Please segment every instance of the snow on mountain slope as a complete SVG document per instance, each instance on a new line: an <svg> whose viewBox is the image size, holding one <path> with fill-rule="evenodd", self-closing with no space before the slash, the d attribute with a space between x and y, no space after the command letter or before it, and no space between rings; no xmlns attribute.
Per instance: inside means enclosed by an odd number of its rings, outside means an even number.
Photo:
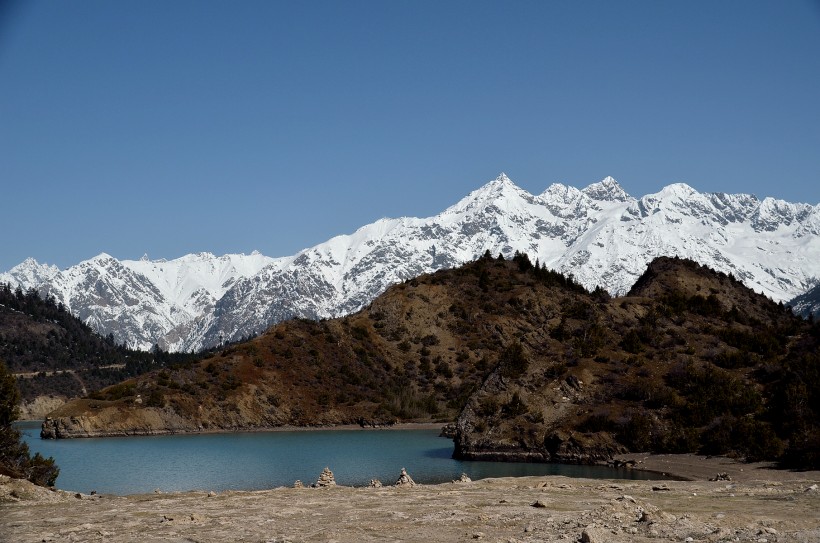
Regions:
<svg viewBox="0 0 820 543"><path fill-rule="evenodd" d="M113 334L116 341L135 348L148 349L157 343L164 348L174 348L183 340L169 341L170 337L185 336L194 321L213 311L213 306L239 278L253 275L265 266L277 260L256 253L249 255L226 255L219 257L206 253L185 256L177 259L152 261L144 257L140 261L119 260L104 253L62 271L55 267L37 263L34 259L28 259L5 274L0 274L0 281L22 289L35 288L44 295L49 294L62 303L76 316L104 335Z"/></svg>
<svg viewBox="0 0 820 543"><path fill-rule="evenodd" d="M116 261L104 255L63 271L28 260L0 277L1 281L51 292L100 331L143 348L156 342L173 350L194 350L255 334L282 319L293 317L321 318L338 316L360 309L393 283L475 259L487 250L509 256L519 250L555 269L571 274L590 289L600 284L615 295L626 292L652 259L661 255L687 257L734 276L778 301L787 301L816 284L820 273L820 207L740 194L702 194L685 184L672 184L655 193L636 199L628 195L611 176L582 190L555 183L538 196L527 193L503 174L432 218L383 219L289 257L274 259L260 255L188 255L172 261Z"/></svg>
<svg viewBox="0 0 820 543"><path fill-rule="evenodd" d="M817 321L820 317L820 282L818 284L803 294L796 297L789 302L795 313L806 318L812 317Z"/></svg>

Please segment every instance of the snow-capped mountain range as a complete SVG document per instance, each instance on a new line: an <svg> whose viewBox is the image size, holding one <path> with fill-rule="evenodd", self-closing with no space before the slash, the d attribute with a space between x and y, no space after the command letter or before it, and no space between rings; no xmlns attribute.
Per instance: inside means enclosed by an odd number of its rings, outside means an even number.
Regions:
<svg viewBox="0 0 820 543"><path fill-rule="evenodd" d="M64 270L29 259L0 276L0 282L49 293L102 335L113 334L117 341L144 350L155 344L170 350L196 350L261 332L275 322L292 317L320 318L340 316L361 308L391 285L424 273L471 261L487 251L509 257L518 250L556 270L571 274L589 289L599 285L616 295L625 293L655 256L683 256L735 276L750 287L778 301L788 301L820 283L820 205L801 204L743 194L702 194L685 184L674 184L638 199L629 196L611 176L582 190L556 183L539 195L531 195L503 174L434 217L383 219L288 257L272 258L257 253L216 256L205 252L170 260L118 260L105 253Z"/></svg>

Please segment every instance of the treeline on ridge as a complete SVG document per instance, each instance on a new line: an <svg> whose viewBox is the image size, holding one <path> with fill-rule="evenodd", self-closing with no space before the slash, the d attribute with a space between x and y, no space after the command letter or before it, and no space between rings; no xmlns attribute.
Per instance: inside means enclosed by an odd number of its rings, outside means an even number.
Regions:
<svg viewBox="0 0 820 543"><path fill-rule="evenodd" d="M156 347L149 352L130 349L115 343L113 335L102 337L68 311L50 295L43 297L34 289L24 291L20 288L13 289L7 284L0 284L0 359L4 359L11 372L34 374L17 380L23 401L28 401L40 395L52 395L68 397L81 397L84 385L87 392L105 387L156 368L186 363L203 355L185 353L168 353Z"/></svg>

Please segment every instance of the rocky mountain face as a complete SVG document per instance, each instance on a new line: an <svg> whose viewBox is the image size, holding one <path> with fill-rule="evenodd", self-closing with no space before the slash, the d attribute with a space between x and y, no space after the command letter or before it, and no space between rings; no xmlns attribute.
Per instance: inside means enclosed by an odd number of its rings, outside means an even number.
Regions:
<svg viewBox="0 0 820 543"><path fill-rule="evenodd" d="M273 324L290 317L321 318L338 317L360 309L393 284L435 270L451 268L476 259L487 250L510 258L516 250L526 253L552 269L567 273L589 289L600 285L612 294L624 294L654 257L671 256L686 257L732 276L776 301L788 301L816 284L820 275L820 207L740 194L701 194L685 184L676 184L637 199L628 194L610 177L581 190L556 183L538 196L524 191L503 174L439 214L429 218L382 219L349 235L341 235L290 257L274 259L258 255L189 255L172 261L119 261L104 254L63 271L28 260L0 276L0 281L51 294L105 336L111 332L117 341L146 350L156 343L167 350L196 350L260 333Z"/></svg>
<svg viewBox="0 0 820 543"><path fill-rule="evenodd" d="M61 407L44 424L44 437L69 437L163 433L342 424L382 425L400 421L454 421L455 456L476 459L579 462L600 462L626 451L733 453L747 458L786 459L794 465L815 465L820 444L820 328L795 316L784 306L751 291L734 278L683 259L663 258L654 260L625 297L612 298L601 288L591 293L567 277L534 264L523 254L506 261L487 255L468 265L427 275L391 287L363 310L343 318L319 321L298 319L282 322L255 339L226 348L211 357L142 375Z"/></svg>
<svg viewBox="0 0 820 543"><path fill-rule="evenodd" d="M803 294L796 297L789 302L795 313L809 319L810 315L816 320L820 320L820 284Z"/></svg>

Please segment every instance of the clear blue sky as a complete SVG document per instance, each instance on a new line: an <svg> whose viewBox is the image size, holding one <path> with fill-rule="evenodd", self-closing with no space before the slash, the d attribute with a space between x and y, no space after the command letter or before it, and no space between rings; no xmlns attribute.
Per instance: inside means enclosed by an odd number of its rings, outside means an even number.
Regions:
<svg viewBox="0 0 820 543"><path fill-rule="evenodd" d="M432 216L504 170L521 187L538 194L555 181L582 187L611 174L635 197L653 192L672 182L686 182L702 192L744 192L815 204L820 202L820 2L815 0L757 1L400 1L44 1L0 2L0 271L30 256L63 268L105 251L119 258L174 258L190 252L260 252L282 257L385 216Z"/></svg>

